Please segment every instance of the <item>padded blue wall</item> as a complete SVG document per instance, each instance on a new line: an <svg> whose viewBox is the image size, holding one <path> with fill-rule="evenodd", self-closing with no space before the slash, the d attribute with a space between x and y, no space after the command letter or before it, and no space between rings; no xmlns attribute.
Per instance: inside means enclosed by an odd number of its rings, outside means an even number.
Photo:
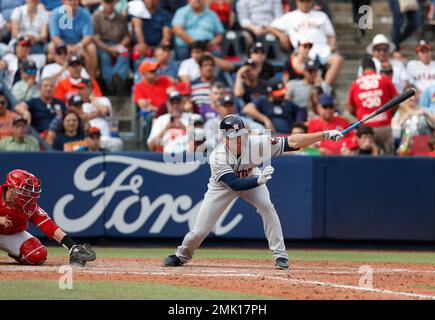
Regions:
<svg viewBox="0 0 435 320"><path fill-rule="evenodd" d="M0 153L0 176L3 180L6 173L15 168L23 168L35 173L43 182L43 193L40 204L55 220L61 227L74 236L144 237L148 238L171 237L182 237L193 224L207 186L210 170L208 165L169 165L162 162L162 155L150 153L97 154L83 153L42 153ZM290 239L403 240L435 240L435 160L428 158L349 157L320 157L287 156L273 159L275 170L273 178L268 184L272 200L280 217L285 238ZM211 237L264 239L261 219L252 206L238 199L212 233ZM33 227L29 230L36 235L42 234Z"/></svg>

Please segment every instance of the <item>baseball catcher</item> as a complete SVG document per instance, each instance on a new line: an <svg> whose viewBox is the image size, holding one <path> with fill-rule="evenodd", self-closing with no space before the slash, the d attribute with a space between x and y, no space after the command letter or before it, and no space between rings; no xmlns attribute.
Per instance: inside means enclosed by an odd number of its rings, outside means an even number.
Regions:
<svg viewBox="0 0 435 320"><path fill-rule="evenodd" d="M323 140L329 139L336 141L344 137L339 131L333 130L308 134L296 134L286 138L280 137L271 137L267 135L250 135L241 118L236 115L228 115L220 122L220 133L222 137L219 145L210 155L211 178L194 226L186 235L182 243L177 249L175 254L167 257L163 262L163 266L174 267L181 266L192 258L193 254L212 229L219 218L234 199L240 197L255 207L263 220L264 231L274 258L276 269L288 269L288 259L279 217L271 201L266 183L271 179L275 169L268 165L262 172L258 167L272 157L279 156L285 152L297 150Z"/></svg>
<svg viewBox="0 0 435 320"><path fill-rule="evenodd" d="M32 174L24 170L16 169L7 174L6 181L3 185L0 185L0 249L8 253L11 258L15 259L18 263L26 265L41 265L46 261L48 253L47 250L38 239L26 231L28 227L28 221L34 224L49 238L55 240L69 251L69 263L83 266L88 262L96 259L95 251L87 244L83 245L78 244L60 229L43 209L37 203L41 193L41 182Z"/></svg>

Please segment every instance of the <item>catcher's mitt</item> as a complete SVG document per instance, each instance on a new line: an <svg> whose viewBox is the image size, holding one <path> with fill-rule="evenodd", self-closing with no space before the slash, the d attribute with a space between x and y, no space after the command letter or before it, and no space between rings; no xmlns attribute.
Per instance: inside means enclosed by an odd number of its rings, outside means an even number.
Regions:
<svg viewBox="0 0 435 320"><path fill-rule="evenodd" d="M89 244L86 244L82 245L75 245L71 248L70 253L70 264L74 264L84 266L89 261L93 261L96 259L96 255L95 251L91 248Z"/></svg>

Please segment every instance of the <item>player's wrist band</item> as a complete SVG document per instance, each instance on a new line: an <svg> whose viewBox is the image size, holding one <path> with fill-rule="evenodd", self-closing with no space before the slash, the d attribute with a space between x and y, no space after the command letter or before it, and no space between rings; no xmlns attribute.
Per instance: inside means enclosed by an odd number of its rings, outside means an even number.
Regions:
<svg viewBox="0 0 435 320"><path fill-rule="evenodd" d="M76 245L75 241L71 239L68 235L66 235L62 238L61 243L62 247L63 246L69 250L71 250L71 248L75 245Z"/></svg>

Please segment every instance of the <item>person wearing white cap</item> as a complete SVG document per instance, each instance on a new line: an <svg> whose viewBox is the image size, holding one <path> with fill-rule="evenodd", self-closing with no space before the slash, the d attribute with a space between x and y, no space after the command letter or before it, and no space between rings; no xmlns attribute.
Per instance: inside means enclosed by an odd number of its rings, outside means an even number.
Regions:
<svg viewBox="0 0 435 320"><path fill-rule="evenodd" d="M405 66L403 62L397 59L391 58L391 54L395 51L396 46L391 42L388 39L384 34L376 34L373 39L371 43L367 47L367 53L371 55L376 67L376 71L380 74L382 67L382 63L390 62L392 66L393 71L392 80L398 92L402 92L408 77ZM363 68L359 67L358 72L358 76L362 76L362 69Z"/></svg>

